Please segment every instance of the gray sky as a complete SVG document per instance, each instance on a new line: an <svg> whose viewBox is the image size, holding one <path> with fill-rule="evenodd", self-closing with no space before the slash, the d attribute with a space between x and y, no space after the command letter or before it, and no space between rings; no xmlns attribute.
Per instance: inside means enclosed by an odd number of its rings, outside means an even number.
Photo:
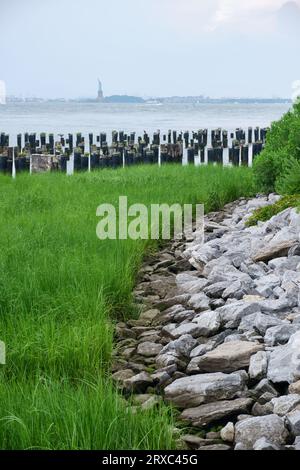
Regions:
<svg viewBox="0 0 300 470"><path fill-rule="evenodd" d="M300 0L291 1L281 0L0 0L0 80L6 80L7 93L27 96L62 97L95 96L98 76L102 79L105 95L126 93L147 96L192 95L265 97L278 96L291 97L292 82L300 78L299 48L300 44Z"/></svg>

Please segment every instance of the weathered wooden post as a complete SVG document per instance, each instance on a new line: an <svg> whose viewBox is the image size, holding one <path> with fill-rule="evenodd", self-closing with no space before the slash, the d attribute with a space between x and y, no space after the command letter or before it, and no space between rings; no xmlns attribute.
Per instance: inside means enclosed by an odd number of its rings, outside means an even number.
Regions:
<svg viewBox="0 0 300 470"><path fill-rule="evenodd" d="M241 165L244 166L249 166L249 149L248 145L245 145L241 147Z"/></svg>
<svg viewBox="0 0 300 470"><path fill-rule="evenodd" d="M160 161L161 165L166 164L168 160L168 150L166 145L162 145L161 148Z"/></svg>
<svg viewBox="0 0 300 470"><path fill-rule="evenodd" d="M205 148L202 144L201 146L200 153L200 161L203 165L205 162Z"/></svg>
<svg viewBox="0 0 300 470"><path fill-rule="evenodd" d="M40 143L41 147L46 147L46 133L41 133L40 136Z"/></svg>
<svg viewBox="0 0 300 470"><path fill-rule="evenodd" d="M50 153L53 154L54 154L54 134L50 133L52 134L49 134L49 145Z"/></svg>
<svg viewBox="0 0 300 470"><path fill-rule="evenodd" d="M118 140L118 132L114 130L112 132L112 142L113 144L117 144Z"/></svg>
<svg viewBox="0 0 300 470"><path fill-rule="evenodd" d="M117 168L122 166L123 165L123 161L121 153L118 151L116 151L112 153L112 159L111 164L112 162L112 167L116 169Z"/></svg>
<svg viewBox="0 0 300 470"><path fill-rule="evenodd" d="M240 162L240 147L236 142L233 148L233 153L232 164L235 166L239 166Z"/></svg>
<svg viewBox="0 0 300 470"><path fill-rule="evenodd" d="M130 133L130 144L133 145L135 144L135 134L136 136L135 132L131 132L133 133Z"/></svg>
<svg viewBox="0 0 300 470"><path fill-rule="evenodd" d="M70 134L69 132L68 137L68 144L70 153L74 152L73 151L73 134Z"/></svg>
<svg viewBox="0 0 300 470"><path fill-rule="evenodd" d="M76 134L76 147L80 147L79 146L82 142L82 134L78 132Z"/></svg>
<svg viewBox="0 0 300 470"><path fill-rule="evenodd" d="M248 130L248 143L251 144L252 144L253 138L253 131L252 127L249 127Z"/></svg>
<svg viewBox="0 0 300 470"><path fill-rule="evenodd" d="M193 147L189 147L187 150L187 163L189 164L193 164L194 166L195 162L195 156L194 149Z"/></svg>
<svg viewBox="0 0 300 470"><path fill-rule="evenodd" d="M215 162L219 165L223 165L223 148L221 147L217 147L214 149L215 155Z"/></svg>
<svg viewBox="0 0 300 470"><path fill-rule="evenodd" d="M7 170L7 163L8 159L7 155L5 155L1 154L0 157L0 171L1 173L5 173Z"/></svg>
<svg viewBox="0 0 300 470"><path fill-rule="evenodd" d="M228 146L228 132L225 130L223 130L222 135L222 142L223 148L227 148Z"/></svg>
<svg viewBox="0 0 300 470"><path fill-rule="evenodd" d="M215 162L215 155L214 148L208 148L208 164L214 164Z"/></svg>
<svg viewBox="0 0 300 470"><path fill-rule="evenodd" d="M29 141L31 153L36 153L36 135L37 134L33 133L29 135Z"/></svg>
<svg viewBox="0 0 300 470"><path fill-rule="evenodd" d="M253 161L254 161L256 157L260 154L263 148L263 146L262 142L258 142L260 141L253 143Z"/></svg>
<svg viewBox="0 0 300 470"><path fill-rule="evenodd" d="M159 132L155 132L153 135L153 145L159 146L160 144L160 136Z"/></svg>
<svg viewBox="0 0 300 470"><path fill-rule="evenodd" d="M94 153L93 151L91 162L91 167L92 169L96 169L99 168L100 164L100 156L98 152L99 151L95 151Z"/></svg>
<svg viewBox="0 0 300 470"><path fill-rule="evenodd" d="M22 134L18 134L17 137L17 143L18 149L21 153L22 149Z"/></svg>
<svg viewBox="0 0 300 470"><path fill-rule="evenodd" d="M79 168L83 171L88 171L89 167L89 154L84 154L82 151L81 156L81 168Z"/></svg>
<svg viewBox="0 0 300 470"><path fill-rule="evenodd" d="M65 174L67 170L67 165L68 157L67 155L61 155L59 158L59 167L60 171L64 172Z"/></svg>
<svg viewBox="0 0 300 470"><path fill-rule="evenodd" d="M134 164L134 158L135 152L133 150L127 149L125 151L125 166L130 166Z"/></svg>
<svg viewBox="0 0 300 470"><path fill-rule="evenodd" d="M74 171L80 171L81 169L81 154L82 156L81 149L78 147L76 147L74 151Z"/></svg>

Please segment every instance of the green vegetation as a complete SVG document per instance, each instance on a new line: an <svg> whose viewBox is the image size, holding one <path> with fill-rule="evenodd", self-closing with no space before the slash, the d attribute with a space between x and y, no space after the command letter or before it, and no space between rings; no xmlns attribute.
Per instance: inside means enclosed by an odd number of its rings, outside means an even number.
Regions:
<svg viewBox="0 0 300 470"><path fill-rule="evenodd" d="M271 131L268 133L266 146L262 153L257 157L254 163L254 174L258 185L261 190L267 193L277 190L284 194L291 194L294 192L300 192L300 179L299 172L300 150L300 102L297 102L292 109L286 114L279 121L272 124ZM298 172L298 177L293 178L293 173Z"/></svg>
<svg viewBox="0 0 300 470"><path fill-rule="evenodd" d="M263 222L267 221L276 215L288 208L292 207L296 207L300 205L300 195L295 195L291 196L286 196L284 197L274 204L260 208L254 211L253 215L249 218L246 224L248 226L252 226L257 225L258 221L262 221Z"/></svg>
<svg viewBox="0 0 300 470"><path fill-rule="evenodd" d="M300 160L293 159L287 166L285 172L279 179L277 185L277 189L280 194L292 195L293 194L300 194ZM299 131L300 133L300 128Z"/></svg>
<svg viewBox="0 0 300 470"><path fill-rule="evenodd" d="M7 365L0 368L0 449L7 449L170 449L174 445L171 430L173 420L172 413L166 406L155 412L138 412L133 415L127 412L124 402L110 383L109 372L113 340L113 325L116 320L131 317L134 312L131 294L138 268L146 251L158 247L154 242L140 241L99 241L96 236L96 209L99 204L106 202L117 206L119 195L128 195L128 203L205 203L207 211L219 209L225 203L254 193L252 171L246 168L190 167L167 166L162 168L144 166L139 168L108 170L70 177L60 174L18 176L15 181L4 176L0 176L0 233L1 237L0 264L0 339L5 341L7 349Z"/></svg>

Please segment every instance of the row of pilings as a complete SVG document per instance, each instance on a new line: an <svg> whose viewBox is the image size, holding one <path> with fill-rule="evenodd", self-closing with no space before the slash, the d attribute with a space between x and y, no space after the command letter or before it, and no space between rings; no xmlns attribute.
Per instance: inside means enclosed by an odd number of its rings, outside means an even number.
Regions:
<svg viewBox="0 0 300 470"><path fill-rule="evenodd" d="M86 171L101 168L114 168L139 164L164 164L168 163L189 164L226 164L250 166L255 158L262 150L265 144L268 128L258 128L244 130L239 128L232 132L219 128L211 130L205 129L182 132L171 130L164 134L159 131L155 132L151 135L145 131L142 136L138 136L133 132L127 134L123 131L113 131L109 142L107 133L101 133L97 135L91 133L86 136L81 133L71 134L41 134L32 133L18 134L16 140L16 146L10 146L10 136L4 132L0 133L0 172L11 174L14 168L16 172L31 170L31 160L34 155L54 156L52 169L67 172L71 162L72 171Z"/></svg>

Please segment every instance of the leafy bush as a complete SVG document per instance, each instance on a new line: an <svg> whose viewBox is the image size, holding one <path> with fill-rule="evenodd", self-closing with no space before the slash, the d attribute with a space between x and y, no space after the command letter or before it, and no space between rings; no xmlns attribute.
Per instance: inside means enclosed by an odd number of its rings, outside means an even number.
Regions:
<svg viewBox="0 0 300 470"><path fill-rule="evenodd" d="M292 194L300 194L300 160L293 159L290 164L287 168L285 174L279 178L279 180L276 186L277 191L281 194L291 195Z"/></svg>
<svg viewBox="0 0 300 470"><path fill-rule="evenodd" d="M262 152L256 159L254 163L254 173L259 189L265 192L270 192L274 191L281 178L284 176L292 162L296 161L300 161L300 104L298 101L290 111L283 116L281 120L272 124L271 129L267 136L266 146Z"/></svg>

